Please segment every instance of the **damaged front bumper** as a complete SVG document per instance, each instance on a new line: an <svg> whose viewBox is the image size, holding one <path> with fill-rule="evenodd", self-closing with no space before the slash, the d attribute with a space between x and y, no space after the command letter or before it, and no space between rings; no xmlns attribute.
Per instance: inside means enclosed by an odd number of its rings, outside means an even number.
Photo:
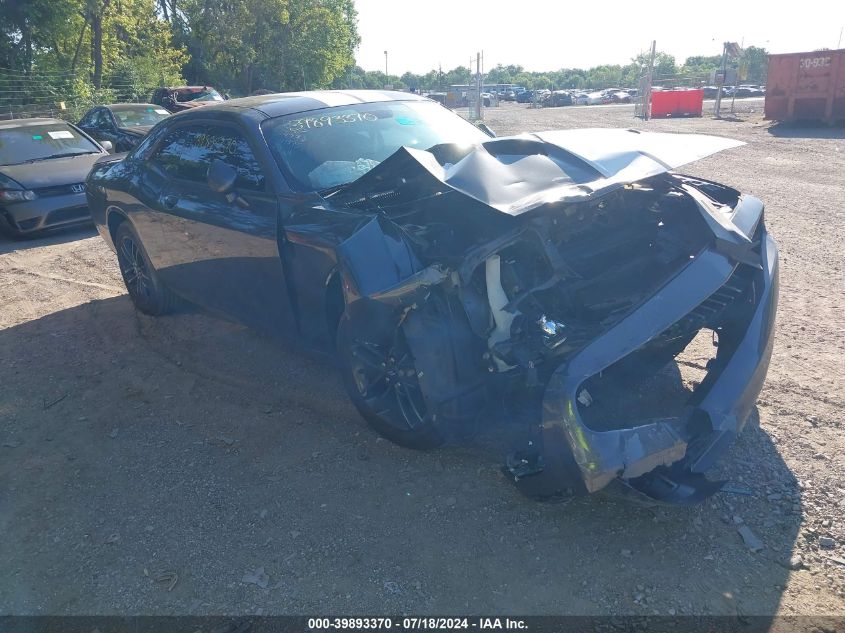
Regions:
<svg viewBox="0 0 845 633"><path fill-rule="evenodd" d="M616 325L581 350L577 355L554 371L543 395L541 431L528 450L509 460L508 468L522 491L532 497L549 498L575 493L593 493L617 481L640 494L662 502L693 503L720 489L721 483L707 481L702 474L725 451L745 424L763 384L772 352L774 324L778 292L778 252L776 243L760 225L755 241L755 264L753 268L715 246L705 250L665 286ZM668 328L693 314L730 281L740 267L744 267L749 281L742 318L720 336L720 348L703 381L695 389L682 415L670 418L645 420L609 430L590 429L579 411L578 399L584 382L639 349Z"/></svg>
<svg viewBox="0 0 845 633"><path fill-rule="evenodd" d="M65 193L60 195L41 196L31 201L17 202L4 207L0 206L0 221L5 222L14 234L21 235L32 234L41 231L68 227L91 223L91 216L87 206L85 193Z"/></svg>

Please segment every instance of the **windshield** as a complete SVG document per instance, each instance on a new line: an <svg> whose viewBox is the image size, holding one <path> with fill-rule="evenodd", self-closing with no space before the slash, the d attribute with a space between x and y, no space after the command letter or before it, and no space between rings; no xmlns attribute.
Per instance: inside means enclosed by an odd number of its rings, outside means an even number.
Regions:
<svg viewBox="0 0 845 633"><path fill-rule="evenodd" d="M295 187L304 191L316 191L347 183L357 179L404 146L424 150L442 143L473 144L489 140L489 137L470 123L438 104L424 101L408 102L393 101L326 108L273 119L262 125L265 137L280 167L292 180Z"/></svg>
<svg viewBox="0 0 845 633"><path fill-rule="evenodd" d="M4 128L0 134L0 165L18 164L42 159L100 152L99 148L73 128L63 123L48 123L41 125L29 125L16 128Z"/></svg>
<svg viewBox="0 0 845 633"><path fill-rule="evenodd" d="M161 107L153 106L140 105L133 108L122 108L112 110L119 127L148 126L152 126L169 116L169 112Z"/></svg>
<svg viewBox="0 0 845 633"><path fill-rule="evenodd" d="M177 102L200 101L224 101L223 97L215 90L211 88L205 88L207 89L189 90L179 90L175 92L175 98Z"/></svg>

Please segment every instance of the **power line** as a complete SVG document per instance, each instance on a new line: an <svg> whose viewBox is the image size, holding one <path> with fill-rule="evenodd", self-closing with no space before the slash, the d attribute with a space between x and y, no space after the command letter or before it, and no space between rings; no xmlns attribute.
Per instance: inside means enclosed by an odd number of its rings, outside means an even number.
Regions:
<svg viewBox="0 0 845 633"><path fill-rule="evenodd" d="M4 67L0 67L0 73L7 73L18 74L26 76L31 76L36 74L47 75L74 75L79 73L79 71L73 70L45 70L33 69L29 71Z"/></svg>

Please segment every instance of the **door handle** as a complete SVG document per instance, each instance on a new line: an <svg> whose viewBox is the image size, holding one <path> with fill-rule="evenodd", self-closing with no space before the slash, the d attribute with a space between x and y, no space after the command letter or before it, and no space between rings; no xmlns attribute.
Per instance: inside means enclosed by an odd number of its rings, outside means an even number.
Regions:
<svg viewBox="0 0 845 633"><path fill-rule="evenodd" d="M174 195L166 195L163 199L163 204L165 208L169 209L173 209L176 205L178 201L178 197Z"/></svg>

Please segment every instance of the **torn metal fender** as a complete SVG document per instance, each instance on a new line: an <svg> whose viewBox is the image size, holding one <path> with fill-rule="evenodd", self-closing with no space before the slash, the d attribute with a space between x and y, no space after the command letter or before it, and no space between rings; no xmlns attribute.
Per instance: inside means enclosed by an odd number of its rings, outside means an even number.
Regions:
<svg viewBox="0 0 845 633"><path fill-rule="evenodd" d="M551 376L543 398L542 431L542 450L546 464L562 464L571 459L577 468L578 479L565 484L591 493L601 489L617 477L632 478L642 475L658 467L671 465L684 457L689 436L686 430L686 420L677 418L645 422L639 426L608 431L595 431L586 426L579 416L577 398L580 387L586 380L635 350L679 320L727 281L735 267L725 256L710 250L705 250L672 280L639 308L584 348L568 363L561 365Z"/></svg>
<svg viewBox="0 0 845 633"><path fill-rule="evenodd" d="M393 288L416 273L422 270L423 266L397 226L383 216L375 216L363 225L348 238L337 247L338 260L344 275L344 289L347 305L362 297L369 297L387 289Z"/></svg>
<svg viewBox="0 0 845 633"><path fill-rule="evenodd" d="M439 264L434 264L415 273L403 280L389 287L371 294L367 298L397 307L410 306L424 298L425 293L432 287L440 284L449 278L449 271Z"/></svg>
<svg viewBox="0 0 845 633"><path fill-rule="evenodd" d="M703 472L714 463L744 426L754 406L764 383L773 351L775 322L779 292L779 254L776 242L769 234L764 233L760 244L762 268L759 274L759 285L754 312L741 339L734 350L730 360L708 387L696 409L705 413L713 431L708 442L686 457L692 472Z"/></svg>
<svg viewBox="0 0 845 633"><path fill-rule="evenodd" d="M484 350L484 342L474 334L461 305L454 303L458 299L441 292L432 294L432 289L449 279L450 272L439 264L423 267L398 227L385 217L377 216L366 223L338 247L338 259L344 279L344 290L346 297L346 316L360 339L389 345L400 327L413 356L419 383L430 414L452 420L464 419L476 415L483 405L485 384L479 377L485 377L484 368L477 366Z"/></svg>
<svg viewBox="0 0 845 633"><path fill-rule="evenodd" d="M423 298L428 289L445 281L449 276L449 271L439 264L423 267L398 227L385 218L377 216L365 224L338 247L338 258L348 278L345 287L348 304L359 298L367 298L394 307L410 306Z"/></svg>
<svg viewBox="0 0 845 633"><path fill-rule="evenodd" d="M754 245L750 237L732 222L732 216L736 214L741 218L752 213L742 213L728 207L721 207L696 188L685 184L680 187L693 199L701 215L715 236L717 250L727 255L735 261L761 268L759 254L753 251ZM745 204L746 208L755 207L752 199L748 199ZM762 203L760 203L757 216L762 217ZM743 206L741 202L737 207Z"/></svg>
<svg viewBox="0 0 845 633"><path fill-rule="evenodd" d="M646 421L633 427L598 432L587 427L579 415L577 397L582 382L641 346L658 332L678 320L726 282L735 266L723 253L706 250L657 294L553 373L544 395L540 442L541 471L518 480L517 485L529 496L550 496L568 488L583 492L595 492L618 478L646 496L673 503L692 503L718 490L720 482L707 483L695 474L702 473L722 454L742 428L762 388L772 353L778 290L778 253L775 241L765 233L761 245L762 268L758 274L753 309L738 335L739 339L719 368L706 377L684 417Z"/></svg>

